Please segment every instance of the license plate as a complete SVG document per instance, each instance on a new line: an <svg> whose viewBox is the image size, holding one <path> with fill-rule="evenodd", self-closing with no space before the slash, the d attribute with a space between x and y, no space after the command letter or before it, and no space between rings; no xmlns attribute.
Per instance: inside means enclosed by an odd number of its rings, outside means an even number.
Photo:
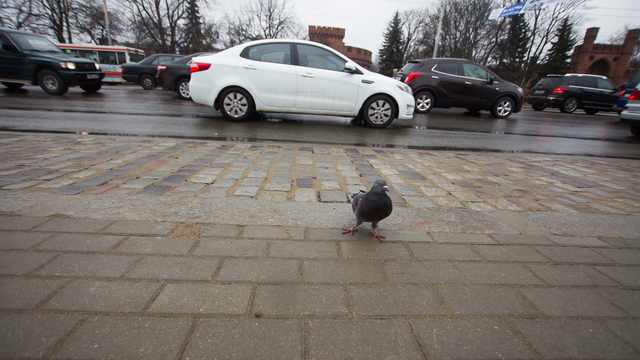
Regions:
<svg viewBox="0 0 640 360"><path fill-rule="evenodd" d="M535 90L534 93L536 95L540 95L544 94L545 90L541 89L537 89L539 90Z"/></svg>
<svg viewBox="0 0 640 360"><path fill-rule="evenodd" d="M87 79L99 79L99 75L97 74L88 74L87 77Z"/></svg>
<svg viewBox="0 0 640 360"><path fill-rule="evenodd" d="M396 76L396 80L400 81L402 77L403 76L400 75Z"/></svg>

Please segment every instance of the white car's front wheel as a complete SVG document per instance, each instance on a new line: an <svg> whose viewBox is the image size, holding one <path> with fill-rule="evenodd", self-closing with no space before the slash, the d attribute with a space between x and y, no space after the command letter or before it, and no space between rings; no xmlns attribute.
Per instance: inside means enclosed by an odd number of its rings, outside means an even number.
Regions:
<svg viewBox="0 0 640 360"><path fill-rule="evenodd" d="M394 119L397 118L397 109L395 104L392 99L385 95L376 95L369 99L365 104L363 108L362 115L365 122L369 127L382 128L386 127L393 122Z"/></svg>
<svg viewBox="0 0 640 360"><path fill-rule="evenodd" d="M234 121L246 121L252 116L255 111L254 104L250 94L241 88L228 88L221 94L219 106L221 113L228 119Z"/></svg>

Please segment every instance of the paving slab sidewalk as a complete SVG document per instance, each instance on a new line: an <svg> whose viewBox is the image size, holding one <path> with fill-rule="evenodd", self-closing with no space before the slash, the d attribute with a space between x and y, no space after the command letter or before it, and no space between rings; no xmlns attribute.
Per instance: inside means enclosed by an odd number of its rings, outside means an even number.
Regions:
<svg viewBox="0 0 640 360"><path fill-rule="evenodd" d="M190 359L194 358L327 359L553 358L640 359L640 162L616 159L440 152L286 144L248 144L178 140L0 133L0 358L87 359ZM380 177L391 183L395 208L392 216L379 224L386 243L372 238L366 225L353 235L343 235L341 229L354 221L349 204L340 196L322 196L323 190L349 195Z"/></svg>

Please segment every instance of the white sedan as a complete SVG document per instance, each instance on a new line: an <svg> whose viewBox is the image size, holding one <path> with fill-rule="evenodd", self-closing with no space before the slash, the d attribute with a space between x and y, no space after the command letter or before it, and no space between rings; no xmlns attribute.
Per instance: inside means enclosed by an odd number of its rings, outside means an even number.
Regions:
<svg viewBox="0 0 640 360"><path fill-rule="evenodd" d="M624 110L620 113L620 117L621 121L631 123L631 131L634 136L640 137L640 85L638 85L633 91L629 97L627 104Z"/></svg>
<svg viewBox="0 0 640 360"><path fill-rule="evenodd" d="M297 40L268 39L246 43L215 54L194 58L191 65L190 94L195 102L215 107L228 119L236 121L248 120L256 112L313 114L352 117L361 117L367 125L380 128L386 127L395 119L413 119L414 102L411 87L394 79L366 70L336 51L319 43Z"/></svg>

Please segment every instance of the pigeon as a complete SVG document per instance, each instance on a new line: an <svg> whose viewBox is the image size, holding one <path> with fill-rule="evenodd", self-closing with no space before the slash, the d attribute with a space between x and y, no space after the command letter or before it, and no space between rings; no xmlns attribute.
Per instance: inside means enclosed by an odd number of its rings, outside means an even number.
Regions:
<svg viewBox="0 0 640 360"><path fill-rule="evenodd" d="M369 192L362 191L352 195L352 208L356 218L356 224L350 228L344 230L343 234L349 233L353 234L358 226L363 222L370 222L373 230L372 235L381 242L384 236L379 235L376 229L378 222L388 217L392 212L393 208L391 199L386 193L389 189L385 180L377 179L373 184Z"/></svg>

